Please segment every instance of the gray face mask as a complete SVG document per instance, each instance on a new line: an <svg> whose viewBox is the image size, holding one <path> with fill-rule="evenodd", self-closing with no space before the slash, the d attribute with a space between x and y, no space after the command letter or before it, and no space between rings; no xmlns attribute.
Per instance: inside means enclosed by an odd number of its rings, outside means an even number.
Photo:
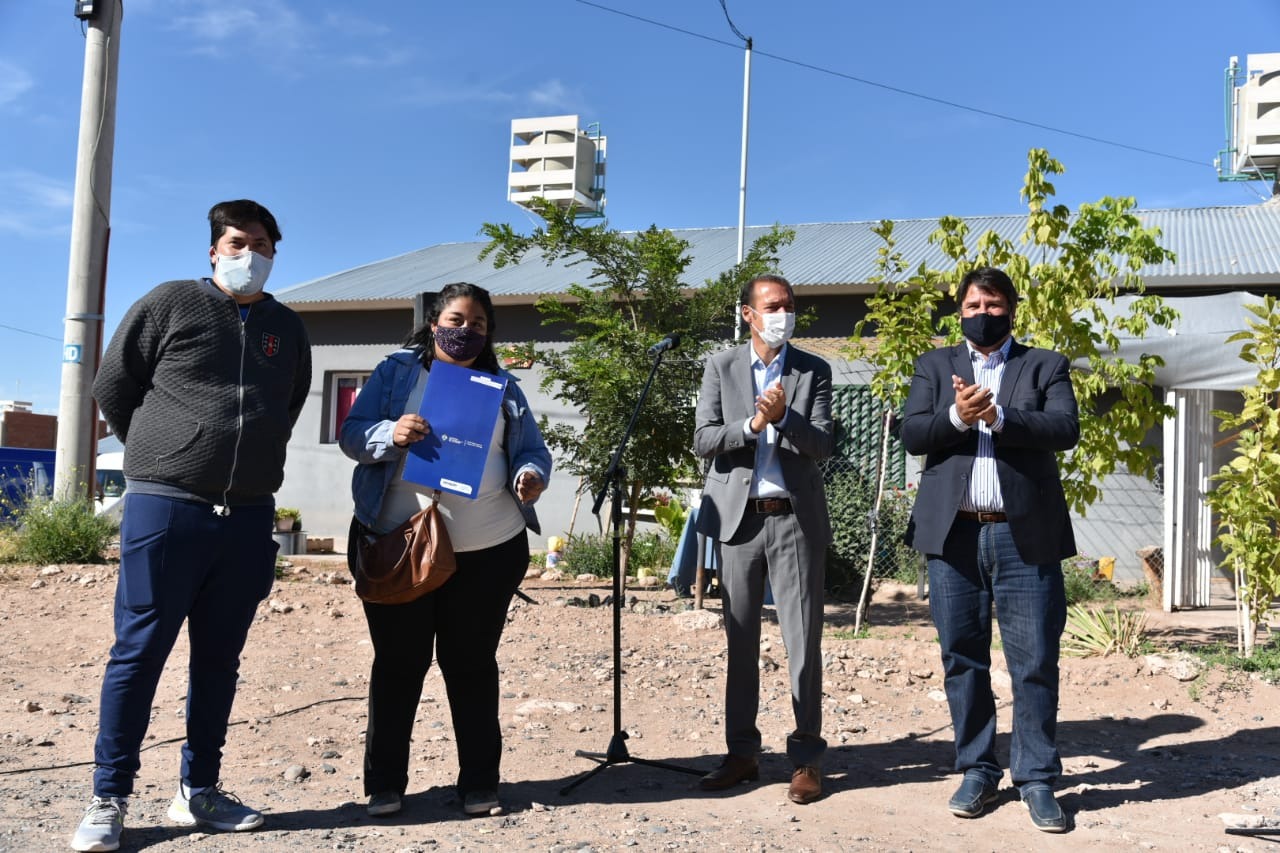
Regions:
<svg viewBox="0 0 1280 853"><path fill-rule="evenodd" d="M236 296L252 296L262 291L272 268L273 260L249 250L234 255L218 255L215 264L214 279L228 291Z"/></svg>

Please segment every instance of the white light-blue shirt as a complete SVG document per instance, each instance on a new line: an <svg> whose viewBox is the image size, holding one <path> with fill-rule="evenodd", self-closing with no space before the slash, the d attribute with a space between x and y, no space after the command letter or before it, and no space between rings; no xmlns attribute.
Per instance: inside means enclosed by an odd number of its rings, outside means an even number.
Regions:
<svg viewBox="0 0 1280 853"><path fill-rule="evenodd" d="M784 481L777 449L779 433L778 428L784 425L789 415L789 407L777 425L769 422L763 431L757 434L751 430L751 417L744 422L743 429L747 440L756 442L755 462L749 494L750 498L773 498L790 496ZM757 398L765 389L779 382L788 347L785 343L767 366L752 346L750 349L754 391Z"/></svg>
<svg viewBox="0 0 1280 853"><path fill-rule="evenodd" d="M951 423L960 431L978 429L978 446L974 459L967 493L961 500L960 510L972 512L984 511L997 512L1005 510L998 479L994 448L994 434L1000 432L1004 425L1004 415L1002 406L996 406L996 419L990 427L980 419L968 426L959 417L954 402L949 411ZM999 395L1004 370L1013 340L1010 336L998 350L986 357L965 340L974 369L975 384L991 389L993 400Z"/></svg>

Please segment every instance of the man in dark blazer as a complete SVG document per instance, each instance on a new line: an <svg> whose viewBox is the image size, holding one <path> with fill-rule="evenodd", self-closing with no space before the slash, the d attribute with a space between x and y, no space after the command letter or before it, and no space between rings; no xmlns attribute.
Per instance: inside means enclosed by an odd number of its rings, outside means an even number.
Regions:
<svg viewBox="0 0 1280 853"><path fill-rule="evenodd" d="M759 644L765 579L770 583L789 660L795 728L787 740L787 753L794 766L788 797L803 805L821 797L821 759L827 745L821 734L821 654L825 553L832 536L819 462L833 452L831 368L824 360L787 344L794 327L794 293L785 278L767 275L749 282L741 293L742 315L751 331L751 342L708 357L696 412L695 453L711 460L698 515L697 529L713 540L719 565L728 647L725 720L728 753L719 767L701 780L703 790L722 790L757 778L761 735L756 725L759 697Z"/></svg>
<svg viewBox="0 0 1280 853"><path fill-rule="evenodd" d="M931 612L938 631L956 747L956 767L965 777L948 806L959 817L975 818L996 798L1002 771L995 754L996 709L990 681L991 611L994 603L1013 694L1013 726L1009 770L1036 827L1047 832L1065 831L1065 818L1051 790L1062 769L1056 741L1059 642L1067 612L1060 561L1076 551L1055 453L1073 448L1079 437L1077 407L1065 356L1017 344L1009 334L1019 297L1005 272L989 267L970 271L957 292L964 343L926 353L917 362L899 433L907 452L926 458L906 539L928 558Z"/></svg>

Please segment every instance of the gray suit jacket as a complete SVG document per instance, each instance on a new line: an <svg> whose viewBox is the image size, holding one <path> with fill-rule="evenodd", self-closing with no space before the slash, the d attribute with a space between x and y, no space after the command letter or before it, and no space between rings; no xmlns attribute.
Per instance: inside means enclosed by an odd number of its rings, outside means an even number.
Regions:
<svg viewBox="0 0 1280 853"><path fill-rule="evenodd" d="M1022 561L1032 564L1052 563L1073 555L1076 549L1055 453L1075 447L1079 434L1077 406L1065 357L1050 350L1032 348L1013 342L996 401L1004 409L1004 429L995 436L996 471L1011 533ZM954 400L952 373L972 384L975 372L965 343L925 353L917 362L901 424L900 438L909 453L927 456L905 541L925 554L940 554L967 488L978 440L976 428L960 432L950 423L949 409Z"/></svg>
<svg viewBox="0 0 1280 853"><path fill-rule="evenodd" d="M750 342L707 358L696 414L694 449L698 456L711 459L697 522L698 531L722 542L733 538L745 510L755 461L756 443L744 437L743 423L755 414L755 393L751 368ZM812 544L823 546L831 542L831 529L822 476L817 462L831 455L835 446L831 412L832 384L830 366L822 359L788 344L784 355L781 382L789 409L785 425L780 431L778 451L783 475L801 529Z"/></svg>

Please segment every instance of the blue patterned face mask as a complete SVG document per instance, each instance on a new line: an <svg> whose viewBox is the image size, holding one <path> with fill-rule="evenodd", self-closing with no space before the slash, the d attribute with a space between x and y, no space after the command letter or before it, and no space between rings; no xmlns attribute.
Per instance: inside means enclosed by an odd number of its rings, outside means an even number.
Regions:
<svg viewBox="0 0 1280 853"><path fill-rule="evenodd" d="M474 359L482 352L487 341L487 335L466 326L460 327L451 327L437 326L433 331L436 346L446 355L455 361L464 362Z"/></svg>

